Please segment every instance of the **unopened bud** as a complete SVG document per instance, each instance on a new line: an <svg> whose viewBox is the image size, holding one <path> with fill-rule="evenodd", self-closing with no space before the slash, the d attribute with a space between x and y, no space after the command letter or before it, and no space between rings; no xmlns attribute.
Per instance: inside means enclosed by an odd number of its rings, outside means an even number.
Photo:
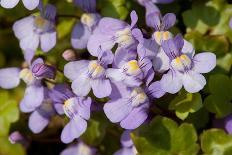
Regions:
<svg viewBox="0 0 232 155"><path fill-rule="evenodd" d="M72 61L76 60L76 55L74 51L70 49L66 50L65 50L62 55L63 58L67 61Z"/></svg>

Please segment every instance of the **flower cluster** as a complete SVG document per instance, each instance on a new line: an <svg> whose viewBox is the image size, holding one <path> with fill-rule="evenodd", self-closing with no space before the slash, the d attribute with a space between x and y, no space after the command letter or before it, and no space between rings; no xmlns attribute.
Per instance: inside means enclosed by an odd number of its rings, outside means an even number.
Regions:
<svg viewBox="0 0 232 155"><path fill-rule="evenodd" d="M22 0L26 8L30 9L39 8L40 14L32 15L19 20L14 23L13 28L14 34L18 39L26 61L28 65L21 68L6 68L0 69L0 87L6 89L12 89L19 85L21 78L26 84L25 94L20 104L21 111L27 113L31 113L29 120L29 127L33 133L40 133L49 123L52 117L56 115L65 115L69 120L62 130L61 137L62 142L69 143L78 138L87 130L87 123L90 118L91 108L92 101L97 98L105 98L107 102L98 104L104 104L102 110L108 119L113 123L119 124L123 129L132 130L137 128L143 124L147 119L150 111L150 106L154 104L154 100L163 96L167 93L174 94L178 92L183 88L190 93L196 93L203 89L206 84L206 80L202 73L207 73L214 69L216 65L216 56L212 53L207 52L195 54L195 51L191 43L184 39L181 34L174 35L168 30L175 25L176 17L173 13L168 13L163 16L157 7L154 3L167 3L173 0L138 0L139 3L146 8L146 24L153 29L152 35L148 36L137 26L138 17L135 11L130 12L131 23L109 17L102 17L96 10L96 0L74 0L74 4L82 9L84 13L82 14L78 23L74 26L71 37L71 43L74 49L87 49L93 59L89 60L76 60L72 51L65 51L63 57L69 61L64 67L63 74L70 80L71 84L65 83L56 83L56 77L57 69L41 58L35 58L35 52L39 48L44 52L48 52L57 44L56 17L56 7L48 3L45 7L39 0ZM122 137L122 142L123 148L116 153L123 155L136 154L136 150L128 137L129 131L125 132ZM84 150L88 154L94 154L94 150L86 145L81 141L77 146L74 146L63 152L64 155L74 151L79 152ZM15 6L19 0L0 0L1 7L10 8ZM46 84L50 81L54 81L50 85Z"/></svg>

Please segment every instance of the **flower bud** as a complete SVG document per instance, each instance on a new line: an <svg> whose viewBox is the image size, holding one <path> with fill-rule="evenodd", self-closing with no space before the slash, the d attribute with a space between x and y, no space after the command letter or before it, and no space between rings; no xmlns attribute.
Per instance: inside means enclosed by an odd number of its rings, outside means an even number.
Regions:
<svg viewBox="0 0 232 155"><path fill-rule="evenodd" d="M23 145L24 147L28 147L29 144L27 139L23 136L21 134L19 131L15 131L11 133L9 137L9 140L11 144L14 144L19 143Z"/></svg>
<svg viewBox="0 0 232 155"><path fill-rule="evenodd" d="M74 51L70 49L66 50L65 50L62 55L63 58L67 61L72 61L76 60L76 55Z"/></svg>
<svg viewBox="0 0 232 155"><path fill-rule="evenodd" d="M35 64L32 69L32 72L35 77L39 79L45 78L54 79L55 79L56 74L56 70L55 67L45 64L41 63L37 63L39 64Z"/></svg>

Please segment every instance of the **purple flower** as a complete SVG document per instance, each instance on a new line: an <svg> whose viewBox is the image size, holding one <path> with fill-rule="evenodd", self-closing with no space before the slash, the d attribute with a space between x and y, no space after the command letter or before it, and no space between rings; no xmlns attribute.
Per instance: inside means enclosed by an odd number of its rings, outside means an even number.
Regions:
<svg viewBox="0 0 232 155"><path fill-rule="evenodd" d="M54 109L52 101L49 96L49 90L46 88L44 88L44 98L41 105L33 111L31 115L29 117L29 126L30 130L34 133L39 133L43 130L45 129L45 128L49 123L53 115L54 116L56 114L55 109Z"/></svg>
<svg viewBox="0 0 232 155"><path fill-rule="evenodd" d="M96 155L96 149L93 148L89 146L82 142L78 142L78 143L69 147L62 151L60 155Z"/></svg>
<svg viewBox="0 0 232 155"><path fill-rule="evenodd" d="M55 46L56 42L55 18L56 16L56 8L52 5L48 4L45 8L40 7L40 11L41 11L40 15L37 16L33 15L24 18L15 22L13 26L13 28L15 35L20 41L20 46L24 52L24 56L27 62L31 61L33 57L35 52L39 46L39 44L42 50L42 51L47 52L53 48Z"/></svg>
<svg viewBox="0 0 232 155"><path fill-rule="evenodd" d="M39 58L33 62L29 68L25 68L20 70L19 68L10 68L0 69L0 87L4 88L5 89L9 89L17 87L19 84L21 79L27 84L27 88L26 88L24 97L21 102L20 105L21 111L26 112L31 112L41 105L44 99L44 87L41 82L41 76L37 77L32 71L34 67L38 64L43 64L43 60ZM42 70L40 71L44 73L44 75L49 74L45 72L50 72L50 70L42 71Z"/></svg>
<svg viewBox="0 0 232 155"><path fill-rule="evenodd" d="M216 65L216 56L212 53L207 52L196 54L194 57L194 51L192 47L193 46L184 46L184 41L181 35L177 35L174 39L172 39L162 42L162 47L167 56L169 57L170 61L170 68L166 74L164 74L161 80L161 85L163 90L172 94L176 93L177 92L184 86L185 90L191 93L194 93L200 91L205 86L206 82L205 78L204 77L201 73L207 73L211 71Z"/></svg>
<svg viewBox="0 0 232 155"><path fill-rule="evenodd" d="M27 139L18 131L16 131L12 132L9 136L9 140L11 144L15 144L18 143L22 145L26 148L29 146L29 143Z"/></svg>
<svg viewBox="0 0 232 155"><path fill-rule="evenodd" d="M64 66L64 72L65 76L69 78L72 82L72 89L76 95L81 96L86 96L90 91L92 87L93 92L96 97L101 98L109 96L111 92L111 84L109 79L107 79L106 75L105 75L108 64L111 64L113 60L113 55L111 51L108 51L102 52L102 50L98 50L100 51L99 53L98 60L90 60L92 61L87 60L83 60L70 62Z"/></svg>
<svg viewBox="0 0 232 155"><path fill-rule="evenodd" d="M101 17L97 12L96 14L96 0L75 0L74 3L82 8L87 13L82 14L80 21L75 25L73 30L72 33L71 42L73 47L77 49L85 49L87 46L88 41L93 32L97 25Z"/></svg>
<svg viewBox="0 0 232 155"><path fill-rule="evenodd" d="M22 1L24 5L28 10L32 10L34 9L39 5L40 1L41 0L22 0ZM1 6L5 8L14 8L19 2L19 0L1 0L0 3Z"/></svg>
<svg viewBox="0 0 232 155"><path fill-rule="evenodd" d="M150 77L151 78L148 78L152 80L154 76L154 72L152 68L152 64L150 60L147 58L139 58L139 60L135 59L137 58L133 56L133 53L128 52L124 50L119 50L115 56L114 63L117 68L111 68L107 69L106 75L112 80L118 82L122 82L128 86L130 87L139 86L142 84L146 77ZM149 80L148 83L150 82Z"/></svg>
<svg viewBox="0 0 232 155"><path fill-rule="evenodd" d="M230 18L229 25L232 30L232 18Z"/></svg>
<svg viewBox="0 0 232 155"><path fill-rule="evenodd" d="M100 47L101 47L103 51L111 50L116 43L117 43L120 48L128 48L132 46L136 45L136 41L132 34L132 31L137 23L138 17L135 11L132 11L131 14L131 25L130 25L123 21L117 19L106 17L105 17L100 20L98 25L89 39L87 46L89 53L94 56L98 56L99 48Z"/></svg>
<svg viewBox="0 0 232 155"><path fill-rule="evenodd" d="M120 126L125 129L134 129L138 127L147 119L150 103L150 99L153 98L158 98L164 95L164 93L160 86L160 82L154 82L148 87L144 89L140 87L138 87L130 88L121 83L115 83L112 87L112 92L110 96L111 100L106 103L103 108L106 115L111 122L116 123L120 123Z"/></svg>
<svg viewBox="0 0 232 155"><path fill-rule="evenodd" d="M54 66L53 68L53 66L42 63L38 63L34 65L32 69L32 72L34 76L35 77L39 79L47 78L51 79L55 79L56 74L56 70Z"/></svg>
<svg viewBox="0 0 232 155"><path fill-rule="evenodd" d="M91 99L90 97L86 98L82 97L78 97L71 91L67 85L63 85L61 84L59 85L55 85L55 86L52 91L51 90L50 96L54 104L54 106L56 110L59 114L65 114L70 119L69 123L67 123L63 130L61 134L61 138L62 142L67 143L68 143L72 142L75 138L79 138L85 131L87 127L87 122L86 122L90 117L90 113Z"/></svg>
<svg viewBox="0 0 232 155"><path fill-rule="evenodd" d="M114 155L137 155L138 152L137 151L134 145L132 139L131 141L130 132L131 131L127 130L126 131L125 130L121 136L121 140L122 148L113 154Z"/></svg>

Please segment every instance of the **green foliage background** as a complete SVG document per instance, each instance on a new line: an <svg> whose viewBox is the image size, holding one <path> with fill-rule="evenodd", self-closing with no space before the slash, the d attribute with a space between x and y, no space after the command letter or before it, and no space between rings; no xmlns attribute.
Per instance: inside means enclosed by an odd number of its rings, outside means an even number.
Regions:
<svg viewBox="0 0 232 155"><path fill-rule="evenodd" d="M176 0L175 2L165 5L158 5L162 13L172 12L177 15L177 24L171 31L175 34L180 33L195 46L196 52L209 51L217 54L217 66L214 71L206 75L207 79L207 86L199 93L192 94L182 91L175 95L167 95L153 102L156 106L151 110L154 117L151 123L142 126L134 131L131 135L139 154L144 155L196 155L200 154L209 155L232 155L232 136L219 129L214 129L212 123L215 118L222 118L232 113L232 71L231 67L232 63L232 31L229 25L229 21L232 16L232 4L225 0ZM26 153L34 155L58 154L66 146L60 142L59 137L61 130L65 123L65 119L58 117L53 118L47 129L42 133L34 136L29 130L27 126L28 114L20 114L18 106L24 92L25 85L21 83L20 87L10 91L0 90L0 155L25 155ZM12 66L22 66L23 58L22 52L12 30L12 26L15 21L36 12L26 10L21 3L16 8L8 10L0 8L0 68ZM55 4L58 10L57 26L58 36L58 45L50 52L44 55L39 49L35 55L44 57L46 62L57 66L61 71L66 62L62 59L61 55L64 50L71 48L70 39L70 35L73 25L80 19L76 18L65 18L61 15L73 15L80 16L82 12L71 3L64 0L45 0L44 2ZM108 121L102 112L97 113L93 113L89 122L87 131L81 138L85 143L98 148L100 154L106 155L110 155L120 148L120 136L122 129ZM139 20L138 27L151 32L144 22L145 9L133 0L98 0L98 10L102 16L109 16L125 20L129 19L128 15L131 10L136 10L139 16ZM18 144L12 145L8 140L9 133L15 130L19 130L29 138L30 145L27 150ZM84 58L89 57L85 50L81 51L76 51L80 58ZM59 82L66 81L62 74L58 74L56 81Z"/></svg>

